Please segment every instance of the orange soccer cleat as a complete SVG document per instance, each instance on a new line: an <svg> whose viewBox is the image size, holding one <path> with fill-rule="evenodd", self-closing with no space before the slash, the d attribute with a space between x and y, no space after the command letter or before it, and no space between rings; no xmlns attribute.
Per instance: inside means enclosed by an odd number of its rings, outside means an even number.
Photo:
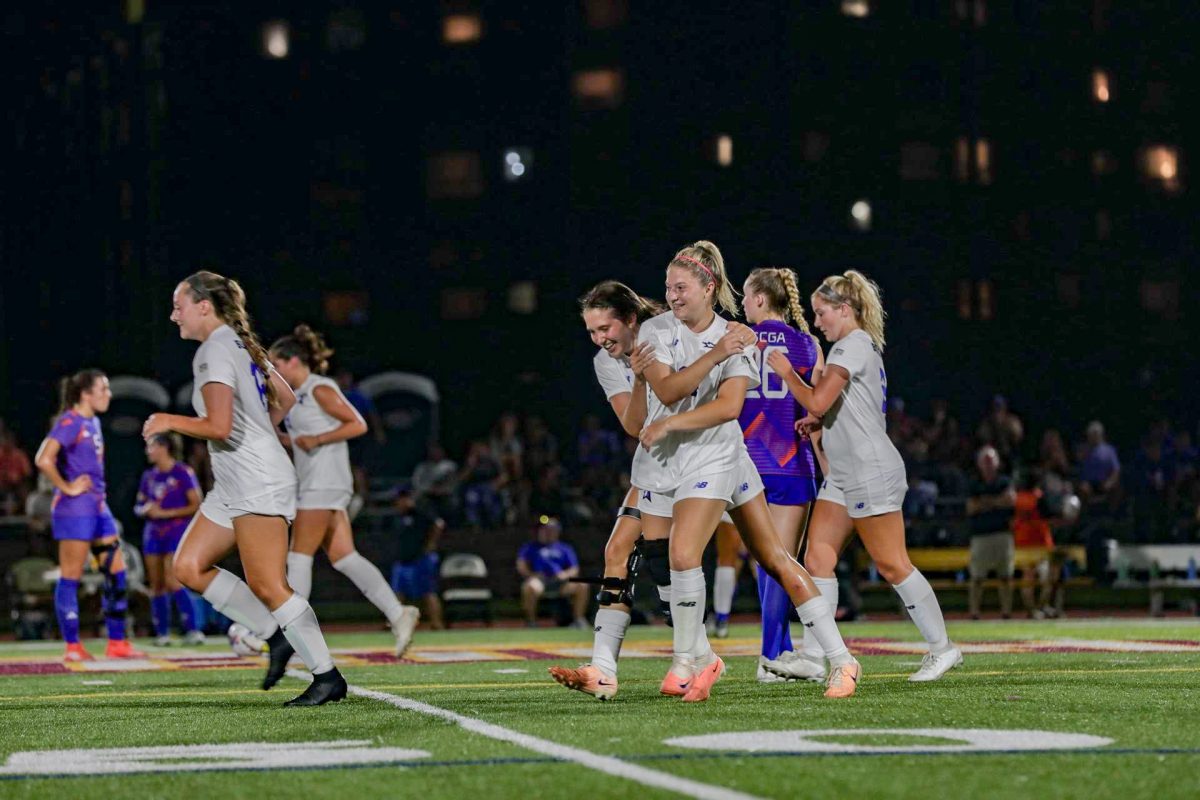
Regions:
<svg viewBox="0 0 1200 800"><path fill-rule="evenodd" d="M554 666L548 670L554 680L565 687L591 695L602 701L613 699L618 689L618 683L615 676L609 676L593 665L586 664L576 669Z"/></svg>
<svg viewBox="0 0 1200 800"><path fill-rule="evenodd" d="M75 663L95 660L94 658L83 646L79 641L74 643L68 643L62 660L68 663Z"/></svg>
<svg viewBox="0 0 1200 800"><path fill-rule="evenodd" d="M147 654L133 648L129 640L125 639L116 640L110 639L107 644L105 655L106 659L130 659L145 658Z"/></svg>
<svg viewBox="0 0 1200 800"><path fill-rule="evenodd" d="M829 677L827 681L827 688L823 696L829 698L843 698L852 696L856 691L861 675L861 665L856 660L849 663L835 666L831 664Z"/></svg>
<svg viewBox="0 0 1200 800"><path fill-rule="evenodd" d="M714 660L705 667L697 669L691 686L682 698L684 702L700 702L708 699L712 688L725 672L725 666L723 660L714 654Z"/></svg>
<svg viewBox="0 0 1200 800"><path fill-rule="evenodd" d="M676 658L673 662L660 687L660 693L667 696L682 697L686 695L691 686L694 679L694 668L690 659L684 659Z"/></svg>

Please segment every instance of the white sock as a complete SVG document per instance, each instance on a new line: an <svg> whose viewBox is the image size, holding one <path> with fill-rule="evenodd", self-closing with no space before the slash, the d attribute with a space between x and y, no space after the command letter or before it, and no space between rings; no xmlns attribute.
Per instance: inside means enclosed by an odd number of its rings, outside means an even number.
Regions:
<svg viewBox="0 0 1200 800"><path fill-rule="evenodd" d="M292 589L303 598L307 599L311 596L313 556L295 552L289 552L287 556L287 580Z"/></svg>
<svg viewBox="0 0 1200 800"><path fill-rule="evenodd" d="M731 612L736 583L736 568L726 566L719 566L715 569L713 592L713 611L718 614L727 615Z"/></svg>
<svg viewBox="0 0 1200 800"><path fill-rule="evenodd" d="M893 587L904 603L913 621L929 645L930 652L936 654L943 652L951 647L949 642L942 611L932 588L920 571L915 568L907 578Z"/></svg>
<svg viewBox="0 0 1200 800"><path fill-rule="evenodd" d="M837 578L824 578L813 576L812 580L819 590L822 596L829 605L832 613L836 615L836 611L838 603L839 587ZM812 629L804 626L802 651L805 656L815 660L824 659L824 652Z"/></svg>
<svg viewBox="0 0 1200 800"><path fill-rule="evenodd" d="M333 668L333 661L314 612L306 599L294 593L289 599L271 613L282 629L285 636L313 675L325 673Z"/></svg>
<svg viewBox="0 0 1200 800"><path fill-rule="evenodd" d="M796 609L807 631L812 632L825 656L833 666L848 664L853 660L841 636L826 598L823 596L810 599Z"/></svg>
<svg viewBox="0 0 1200 800"><path fill-rule="evenodd" d="M702 664L708 664L712 653L703 624L706 602L706 583L702 568L697 567L683 571L671 570L671 591L674 655L677 659L686 658Z"/></svg>
<svg viewBox="0 0 1200 800"><path fill-rule="evenodd" d="M264 640L270 638L278 628L277 622L265 605L255 596L246 583L232 573L218 567L216 577L201 595L220 613L245 626Z"/></svg>
<svg viewBox="0 0 1200 800"><path fill-rule="evenodd" d="M355 551L333 563L333 567L351 580L367 599L371 601L384 615L390 623L395 622L402 615L402 605L377 567Z"/></svg>
<svg viewBox="0 0 1200 800"><path fill-rule="evenodd" d="M662 602L669 604L671 600L671 588L669 584L665 586L657 586L658 596Z"/></svg>
<svg viewBox="0 0 1200 800"><path fill-rule="evenodd" d="M596 612L593 651L591 664L609 676L617 676L617 664L623 640L631 620L629 613L608 608L601 608Z"/></svg>

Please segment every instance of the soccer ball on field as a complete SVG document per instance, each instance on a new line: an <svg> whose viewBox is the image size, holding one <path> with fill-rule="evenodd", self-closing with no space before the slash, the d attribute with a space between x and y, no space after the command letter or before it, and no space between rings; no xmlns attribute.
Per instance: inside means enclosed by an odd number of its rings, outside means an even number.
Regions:
<svg viewBox="0 0 1200 800"><path fill-rule="evenodd" d="M234 653L243 657L252 657L264 654L268 651L267 643L240 623L234 623L228 628L227 635L230 646Z"/></svg>

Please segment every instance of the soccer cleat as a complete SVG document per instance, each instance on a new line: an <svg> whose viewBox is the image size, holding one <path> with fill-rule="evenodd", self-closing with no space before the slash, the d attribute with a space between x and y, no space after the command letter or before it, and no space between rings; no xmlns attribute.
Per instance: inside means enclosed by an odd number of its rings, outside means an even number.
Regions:
<svg viewBox="0 0 1200 800"><path fill-rule="evenodd" d="M318 706L330 702L336 702L345 698L348 690L347 683L335 667L327 672L314 676L313 680L302 694L284 703L285 706Z"/></svg>
<svg viewBox="0 0 1200 800"><path fill-rule="evenodd" d="M105 659L137 659L147 657L144 652L134 649L128 639L114 640L110 639L107 644L105 654Z"/></svg>
<svg viewBox="0 0 1200 800"><path fill-rule="evenodd" d="M268 669L262 684L263 690L269 690L283 677L286 672L288 662L295 651L292 645L287 640L281 627L268 639L269 654Z"/></svg>
<svg viewBox="0 0 1200 800"><path fill-rule="evenodd" d="M186 633L184 637L184 643L187 645L197 646L206 644L207 640L205 634L199 630L191 630Z"/></svg>
<svg viewBox="0 0 1200 800"><path fill-rule="evenodd" d="M806 655L792 651L785 651L777 658L773 660L760 659L760 667L765 671L784 678L794 680L804 680L816 682L823 682L827 676L823 659L818 661Z"/></svg>
<svg viewBox="0 0 1200 800"><path fill-rule="evenodd" d="M727 619L718 619L715 621L713 634L715 638L722 639L728 638L730 629L729 623Z"/></svg>
<svg viewBox="0 0 1200 800"><path fill-rule="evenodd" d="M414 606L406 605L402 607L401 615L390 625L395 639L395 651L396 657L401 657L410 645L413 634L420 618L420 610Z"/></svg>
<svg viewBox="0 0 1200 800"><path fill-rule="evenodd" d="M683 702L700 702L708 699L713 686L721 677L725 670L725 665L721 658L713 654L713 662L702 668L698 668L692 681L692 686L682 698Z"/></svg>
<svg viewBox="0 0 1200 800"><path fill-rule="evenodd" d="M157 636L154 640L154 647L170 647L172 644L172 638L168 635L163 635L161 636Z"/></svg>
<svg viewBox="0 0 1200 800"><path fill-rule="evenodd" d="M588 694L602 701L610 700L616 695L618 688L617 678L604 673L598 668L590 664L586 664L576 669L554 666L548 669L549 673L556 682L568 688Z"/></svg>
<svg viewBox="0 0 1200 800"><path fill-rule="evenodd" d="M927 653L922 660L921 667L908 678L909 682L927 682L939 679L951 669L963 664L962 652L957 648L952 646L947 650L939 654Z"/></svg>
<svg viewBox="0 0 1200 800"><path fill-rule="evenodd" d="M68 643L62 660L69 663L73 663L89 661L93 661L94 657L86 650L79 641L74 643Z"/></svg>
<svg viewBox="0 0 1200 800"><path fill-rule="evenodd" d="M831 669L824 694L825 698L844 698L852 696L856 691L861 675L861 665L855 659L849 663L840 665L831 665Z"/></svg>
<svg viewBox="0 0 1200 800"><path fill-rule="evenodd" d="M776 683L791 682L799 680L795 678L782 676L769 671L765 667L765 663L769 660L764 656L760 655L758 661L756 676L756 680L761 683Z"/></svg>
<svg viewBox="0 0 1200 800"><path fill-rule="evenodd" d="M691 659L685 659L676 657L673 661L671 666L660 687L660 693L667 696L683 697L691 687L694 676L694 667Z"/></svg>

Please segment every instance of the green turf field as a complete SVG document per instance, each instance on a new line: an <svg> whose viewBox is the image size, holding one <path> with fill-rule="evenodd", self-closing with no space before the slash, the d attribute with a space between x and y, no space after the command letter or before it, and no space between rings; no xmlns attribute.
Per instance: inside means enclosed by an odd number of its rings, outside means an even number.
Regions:
<svg viewBox="0 0 1200 800"><path fill-rule="evenodd" d="M280 703L304 687L298 676L267 694L256 687L262 668L251 660L231 661L222 642L205 648L152 650L144 671L72 671L59 674L27 674L57 668L58 644L0 644L0 765L0 797L297 797L542 798L764 797L1197 798L1200 793L1200 623L1180 621L1074 621L1023 623L950 623L952 637L967 646L966 664L938 683L919 685L904 680L917 664L915 629L908 623L857 623L842 626L865 667L860 693L847 701L824 701L816 684L760 685L753 679L757 629L738 625L724 643L729 671L707 703L691 705L657 695L671 641L667 628L631 628L621 669L619 697L607 704L558 687L545 676L549 664L575 664L590 645L590 631L481 630L419 635L410 654L418 663L389 663L387 633L331 635L351 684L369 692L320 709L283 709ZM157 751L28 755L35 751L188 746ZM1100 738L1067 741L1074 749L1058 750L1033 731ZM725 740L673 743L679 737L743 733ZM823 731L811 738L770 736L781 731ZM1018 731L1000 740L987 731ZM105 769L124 769L128 774L98 775Z"/></svg>

